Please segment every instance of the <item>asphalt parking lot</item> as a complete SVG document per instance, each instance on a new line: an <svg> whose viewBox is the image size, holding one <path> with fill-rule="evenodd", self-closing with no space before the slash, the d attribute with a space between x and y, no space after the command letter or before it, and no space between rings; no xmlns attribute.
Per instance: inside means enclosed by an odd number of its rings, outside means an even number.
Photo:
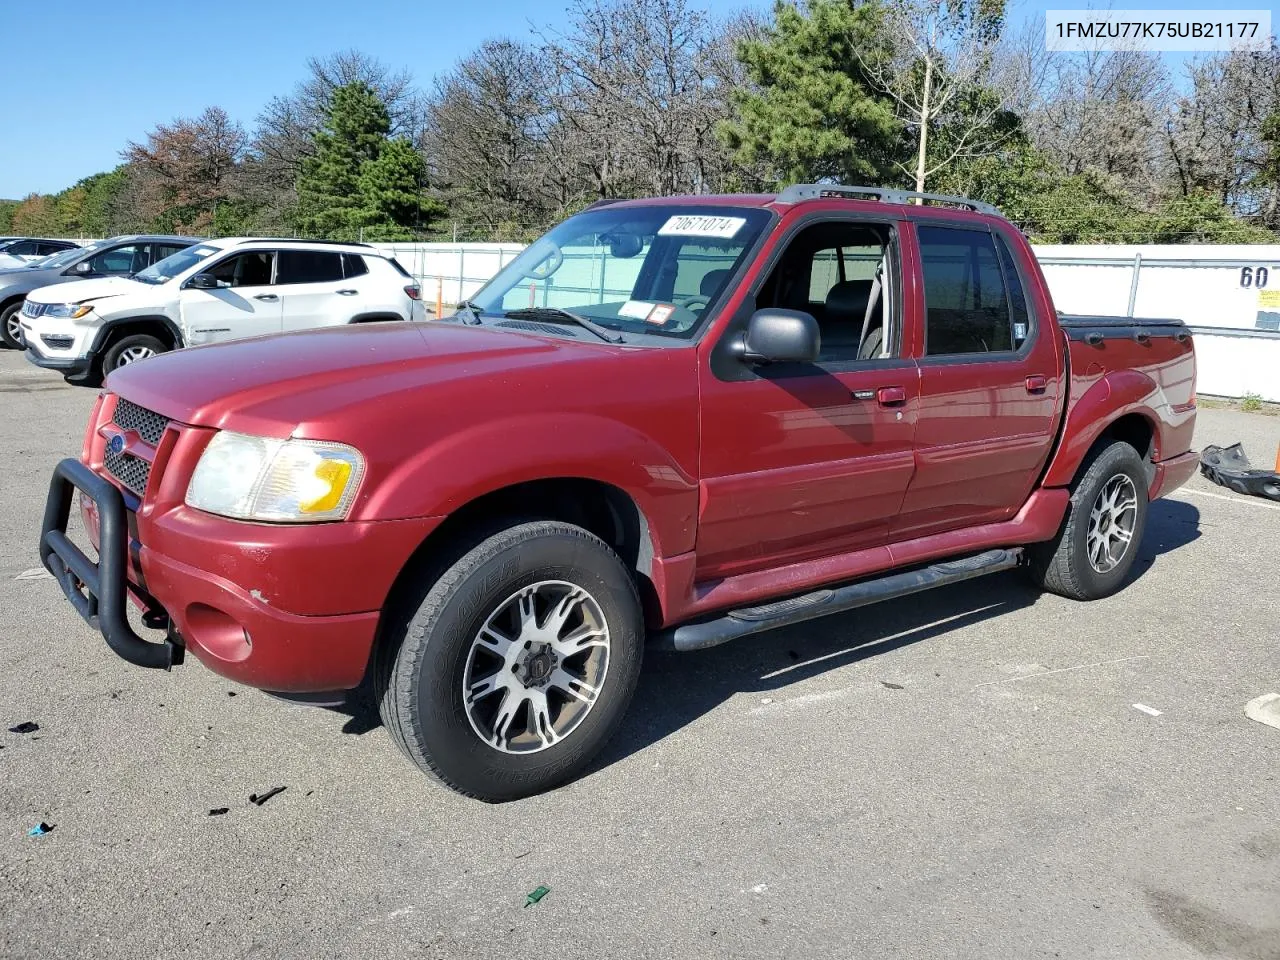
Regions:
<svg viewBox="0 0 1280 960"><path fill-rule="evenodd" d="M1244 717L1244 703L1280 685L1280 505L1235 496L1200 479L1152 508L1134 582L1117 596L1087 606L1034 593L1009 573L692 654L650 654L628 724L590 775L548 796L491 807L436 789L399 755L366 702L340 712L292 706L223 681L194 662L169 674L141 671L114 657L74 614L50 579L22 577L37 565L36 538L51 466L76 451L95 396L0 350L0 449L5 450L0 551L0 957L598 957L1121 958L1280 958L1280 731ZM1196 444L1242 442L1268 465L1280 439L1280 418L1203 409ZM279 785L288 788L258 807L248 797ZM551 892L526 909L525 894L542 884ZM40 724L33 734L4 732L25 720ZM42 820L53 832L27 835Z"/></svg>

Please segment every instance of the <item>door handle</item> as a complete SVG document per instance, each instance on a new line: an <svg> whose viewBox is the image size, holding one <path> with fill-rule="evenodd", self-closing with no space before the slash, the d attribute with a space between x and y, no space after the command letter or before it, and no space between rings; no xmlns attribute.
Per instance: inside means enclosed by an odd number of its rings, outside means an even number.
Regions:
<svg viewBox="0 0 1280 960"><path fill-rule="evenodd" d="M879 404L883 406L897 406L905 404L907 398L905 388L900 386L888 386L879 388L876 392L876 398Z"/></svg>
<svg viewBox="0 0 1280 960"><path fill-rule="evenodd" d="M358 294L358 291L354 289L341 289L336 291L339 295L348 296L353 296Z"/></svg>
<svg viewBox="0 0 1280 960"><path fill-rule="evenodd" d="M1027 392L1031 394L1041 394L1047 391L1047 378L1042 375L1032 375L1025 378L1025 387Z"/></svg>
<svg viewBox="0 0 1280 960"><path fill-rule="evenodd" d="M255 299L266 302L273 302L278 300L278 296L274 294L260 294L253 297Z"/></svg>

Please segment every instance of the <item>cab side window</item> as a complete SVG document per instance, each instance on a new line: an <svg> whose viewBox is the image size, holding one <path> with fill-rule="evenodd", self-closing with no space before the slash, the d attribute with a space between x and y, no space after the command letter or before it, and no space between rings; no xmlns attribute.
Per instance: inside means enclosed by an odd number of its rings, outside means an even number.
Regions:
<svg viewBox="0 0 1280 960"><path fill-rule="evenodd" d="M272 283L274 253L270 251L251 251L232 256L215 265L205 272L214 277L222 285L230 287L266 286Z"/></svg>
<svg viewBox="0 0 1280 960"><path fill-rule="evenodd" d="M794 236L757 295L757 308L772 307L804 311L815 317L821 334L820 363L879 359L896 356L896 323L890 295L890 269L891 239L888 227L875 224L833 221L808 226Z"/></svg>
<svg viewBox="0 0 1280 960"><path fill-rule="evenodd" d="M926 351L929 356L1006 352L1015 349L1009 294L992 234L988 231L947 227L919 226L917 230L921 252L926 312ZM1022 317L1026 315L1025 299L1022 299Z"/></svg>

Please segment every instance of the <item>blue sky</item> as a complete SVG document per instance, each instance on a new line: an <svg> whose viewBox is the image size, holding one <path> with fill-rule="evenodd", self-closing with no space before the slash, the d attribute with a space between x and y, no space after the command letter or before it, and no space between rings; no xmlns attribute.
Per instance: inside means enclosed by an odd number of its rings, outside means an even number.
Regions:
<svg viewBox="0 0 1280 960"><path fill-rule="evenodd" d="M565 23L564 0L538 3L507 0L443 3L438 0L357 2L324 0L222 0L218 3L127 2L116 4L45 3L14 0L0 19L9 49L23 54L9 59L8 81L0 98L0 198L19 198L33 191L54 192L94 172L113 168L126 142L141 139L156 123L196 114L209 105L220 105L248 128L270 97L287 92L306 74L306 58L356 47L393 66L408 68L422 86L483 40L493 36L527 37L530 22L554 27ZM1089 6L1079 0L1014 0L1011 19L1020 20L1047 10ZM1212 6L1205 0L1113 0L1113 8L1187 9ZM771 0L691 0L719 15L747 6L768 7ZM1257 0L1240 0L1239 7L1266 6Z"/></svg>

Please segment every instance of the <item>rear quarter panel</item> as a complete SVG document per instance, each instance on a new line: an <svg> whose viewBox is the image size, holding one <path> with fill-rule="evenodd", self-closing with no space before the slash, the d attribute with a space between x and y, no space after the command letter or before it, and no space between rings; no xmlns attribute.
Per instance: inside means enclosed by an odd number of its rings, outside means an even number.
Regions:
<svg viewBox="0 0 1280 960"><path fill-rule="evenodd" d="M1140 414L1152 428L1151 460L1160 463L1190 451L1195 422L1195 352L1191 337L1181 343L1171 336L1159 335L1142 344L1130 336L1109 336L1096 345L1073 336L1068 339L1069 379L1066 421L1061 442L1044 478L1044 486L1064 486L1070 484L1089 449L1108 426L1127 414Z"/></svg>

